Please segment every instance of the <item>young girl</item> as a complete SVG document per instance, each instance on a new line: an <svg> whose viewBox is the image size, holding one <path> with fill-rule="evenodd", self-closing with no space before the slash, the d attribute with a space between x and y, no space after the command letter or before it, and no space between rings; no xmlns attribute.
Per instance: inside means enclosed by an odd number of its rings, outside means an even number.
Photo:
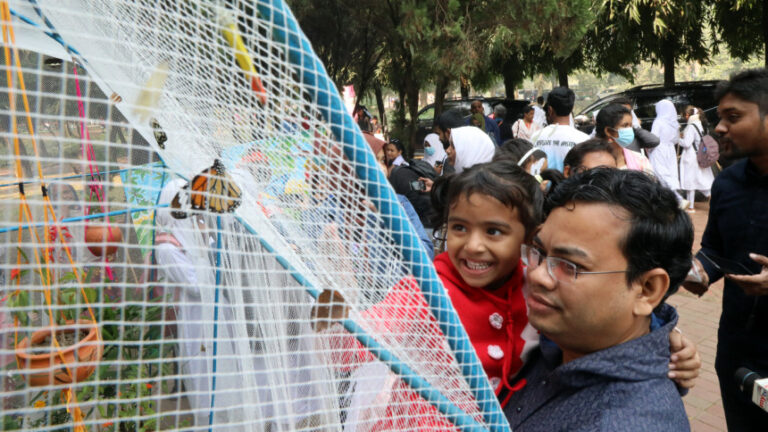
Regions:
<svg viewBox="0 0 768 432"><path fill-rule="evenodd" d="M395 138L391 138L389 142L384 146L384 148L386 159L386 163L388 167L392 167L399 166L406 163L402 155L405 150L404 146L400 140Z"/></svg>
<svg viewBox="0 0 768 432"><path fill-rule="evenodd" d="M433 202L447 226L447 251L434 259L436 269L497 395L504 389L510 394L517 390L509 382L520 369L531 350L538 345L538 333L529 325L523 292L524 268L520 261L520 246L530 239L541 220L542 192L535 178L510 161L499 161L476 166L458 176L437 182L433 188Z"/></svg>

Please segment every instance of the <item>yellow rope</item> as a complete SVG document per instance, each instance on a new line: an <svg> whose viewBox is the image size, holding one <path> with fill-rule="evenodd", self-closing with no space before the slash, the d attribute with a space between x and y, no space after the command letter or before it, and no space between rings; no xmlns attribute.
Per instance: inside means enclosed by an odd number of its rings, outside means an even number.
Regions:
<svg viewBox="0 0 768 432"><path fill-rule="evenodd" d="M15 35L12 28L10 11L7 1L3 0L0 4L0 10L2 18L4 49L9 96L9 103L14 139L14 150L16 158L16 176L20 183L23 181L23 172L20 159L20 147L15 112L15 95L11 70L9 45L13 47L13 55L26 116L28 130L31 138L39 178L43 181L44 177L32 121L18 50L15 43ZM54 223L58 236L66 252L93 323L96 324L95 316L83 287L75 264L65 238L59 228L53 207L46 192L44 181L41 187L43 191L44 210L44 237L43 241L45 252L51 249L49 242L49 214ZM56 320L53 315L52 304L50 258L47 252L42 255L45 263L45 274L43 274L42 264L37 248L33 248L36 263L40 268L40 272L49 318L54 329ZM77 403L76 395L71 388L63 391L67 400L67 410L70 411L70 404L74 406L73 418L75 431L85 431L83 424L83 415ZM36 240L40 245L40 237L36 229L32 227L32 215L22 187L20 187L19 244L21 244L21 233L22 211L27 220ZM56 337L51 337L52 342L70 379L75 380L64 356L60 345ZM17 265L20 266L20 252L17 252Z"/></svg>

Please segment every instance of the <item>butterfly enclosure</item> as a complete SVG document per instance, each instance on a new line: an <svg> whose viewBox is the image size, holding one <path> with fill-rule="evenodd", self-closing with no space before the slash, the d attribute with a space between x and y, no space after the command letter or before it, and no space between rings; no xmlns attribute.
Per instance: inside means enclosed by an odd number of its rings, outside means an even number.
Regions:
<svg viewBox="0 0 768 432"><path fill-rule="evenodd" d="M508 428L488 381L424 250L364 139L287 7L281 1L195 0L1 0L3 41L0 107L0 235L0 363L2 382L0 430L150 431L161 430L282 431L467 430L504 430Z"/></svg>

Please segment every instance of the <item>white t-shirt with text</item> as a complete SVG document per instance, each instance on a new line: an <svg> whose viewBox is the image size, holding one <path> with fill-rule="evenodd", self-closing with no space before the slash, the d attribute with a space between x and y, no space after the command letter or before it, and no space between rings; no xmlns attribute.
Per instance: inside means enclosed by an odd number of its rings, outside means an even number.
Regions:
<svg viewBox="0 0 768 432"><path fill-rule="evenodd" d="M570 126L557 124L553 124L546 127L532 137L532 142L536 148L543 150L547 155L547 165L548 169L555 169L562 172L564 159L569 150L578 144L589 139L588 135Z"/></svg>

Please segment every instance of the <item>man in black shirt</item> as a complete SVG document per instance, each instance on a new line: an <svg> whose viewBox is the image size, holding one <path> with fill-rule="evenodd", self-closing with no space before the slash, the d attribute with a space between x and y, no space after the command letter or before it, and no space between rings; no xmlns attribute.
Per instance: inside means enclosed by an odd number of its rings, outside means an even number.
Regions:
<svg viewBox="0 0 768 432"><path fill-rule="evenodd" d="M763 375L768 375L768 69L756 69L742 72L719 84L715 97L719 100L718 112L721 119L715 130L722 138L727 157L743 158L722 172L713 183L709 217L695 265L704 268L701 284L687 283L685 287L701 296L709 284L725 276L722 313L718 335L716 366L729 431L765 431L768 424L768 414L752 403L750 399L740 392L733 373L740 367L746 367ZM726 258L742 264L730 264L719 259ZM734 273L753 273L750 275L739 275Z"/></svg>

